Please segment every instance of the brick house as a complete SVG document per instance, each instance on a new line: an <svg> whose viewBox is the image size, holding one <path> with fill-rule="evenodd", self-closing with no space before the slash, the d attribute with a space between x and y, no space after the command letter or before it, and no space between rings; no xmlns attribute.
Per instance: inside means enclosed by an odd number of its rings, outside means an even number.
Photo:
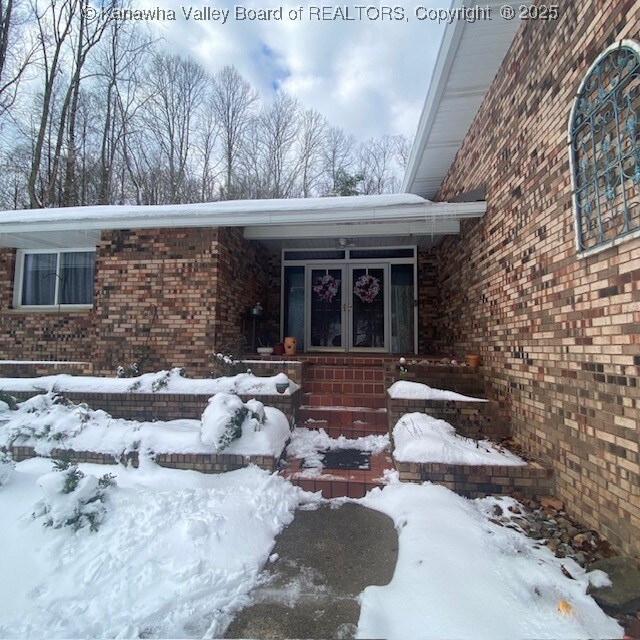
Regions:
<svg viewBox="0 0 640 640"><path fill-rule="evenodd" d="M0 227L0 313L3 329L1 359L91 361L98 372L112 373L141 342L151 346L151 367L184 366L198 374L207 371L213 349L252 328L248 310L260 301L266 310L258 332L275 340L294 334L305 352L372 354L482 354L487 394L508 406L516 439L554 468L555 491L577 516L626 552L640 555L640 236L636 186L640 180L637 127L638 106L640 1L589 0L582 3L562 3L556 17L508 21L498 18L473 24L457 21L446 28L404 182L404 194L361 198L217 203L183 206L87 208L1 213Z"/></svg>

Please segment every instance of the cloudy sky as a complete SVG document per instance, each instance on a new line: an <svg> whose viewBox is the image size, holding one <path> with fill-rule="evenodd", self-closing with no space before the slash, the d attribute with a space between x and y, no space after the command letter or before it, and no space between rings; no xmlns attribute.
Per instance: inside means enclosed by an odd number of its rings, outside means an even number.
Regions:
<svg viewBox="0 0 640 640"><path fill-rule="evenodd" d="M416 19L415 4L384 5L397 7L396 17L404 15L404 19L382 19L379 5L367 5L370 19L364 10L359 20L355 3L348 6L350 20L343 19L347 5L310 5L245 2L242 6L226 2L189 4L187 0L142 0L134 5L175 11L176 19L147 21L164 39L169 49L193 54L213 73L226 64L233 64L267 98L281 88L295 95L305 108L315 108L335 124L362 139L372 136L403 134L411 137L415 132L444 27L434 21ZM234 5L250 9L283 7L282 20L255 21L235 19ZM216 9L230 10L226 23L212 19ZM197 21L193 19L203 7L211 8L211 18ZM426 7L449 7L449 0L436 0L422 3ZM291 20L287 14L301 9L301 19ZM311 7L326 7L323 20L317 20L318 10ZM191 18L187 20L184 14L191 9Z"/></svg>

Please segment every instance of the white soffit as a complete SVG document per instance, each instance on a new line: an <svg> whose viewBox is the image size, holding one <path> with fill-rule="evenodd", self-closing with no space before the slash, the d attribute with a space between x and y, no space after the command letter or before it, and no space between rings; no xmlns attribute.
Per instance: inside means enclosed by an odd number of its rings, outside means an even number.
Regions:
<svg viewBox="0 0 640 640"><path fill-rule="evenodd" d="M506 54L520 25L519 8L529 2L480 2L466 3L462 0L453 0L452 9L475 6L491 8L491 20L478 20L472 24L458 19L447 25L437 58L403 183L403 190L432 200L440 187ZM507 5L514 9L516 17L512 20L501 18L500 9Z"/></svg>

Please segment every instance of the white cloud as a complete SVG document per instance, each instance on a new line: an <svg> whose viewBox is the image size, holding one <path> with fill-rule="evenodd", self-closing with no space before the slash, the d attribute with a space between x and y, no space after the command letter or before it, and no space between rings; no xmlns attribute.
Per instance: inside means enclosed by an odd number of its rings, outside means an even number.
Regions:
<svg viewBox="0 0 640 640"><path fill-rule="evenodd" d="M301 5L283 5L283 21L239 22L230 18L226 24L209 21L184 21L181 6L189 7L184 0L161 0L157 3L144 0L146 6L174 7L178 14L176 22L162 24L161 29L167 48L195 55L212 74L226 64L233 64L267 98L277 85L295 95L305 108L315 108L332 122L361 139L386 134L414 135L443 29L439 24L417 21L413 15L414 5L403 5L407 21L365 20L321 22L309 20L308 5L304 5L305 19L293 22L286 17L288 10ZM229 9L233 16L233 5L225 2L214 7ZM433 0L423 5L443 6L445 0ZM243 6L256 8L267 5L246 1ZM352 16L355 4L349 7ZM326 5L332 8L345 5Z"/></svg>

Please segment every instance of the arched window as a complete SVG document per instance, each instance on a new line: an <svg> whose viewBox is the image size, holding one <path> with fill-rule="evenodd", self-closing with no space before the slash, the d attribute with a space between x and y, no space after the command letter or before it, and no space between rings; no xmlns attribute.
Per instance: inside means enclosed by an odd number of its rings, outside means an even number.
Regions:
<svg viewBox="0 0 640 640"><path fill-rule="evenodd" d="M595 60L581 84L572 109L569 124L569 136L577 251L583 255L603 249L640 234L640 46L633 40L622 40L609 47Z"/></svg>

